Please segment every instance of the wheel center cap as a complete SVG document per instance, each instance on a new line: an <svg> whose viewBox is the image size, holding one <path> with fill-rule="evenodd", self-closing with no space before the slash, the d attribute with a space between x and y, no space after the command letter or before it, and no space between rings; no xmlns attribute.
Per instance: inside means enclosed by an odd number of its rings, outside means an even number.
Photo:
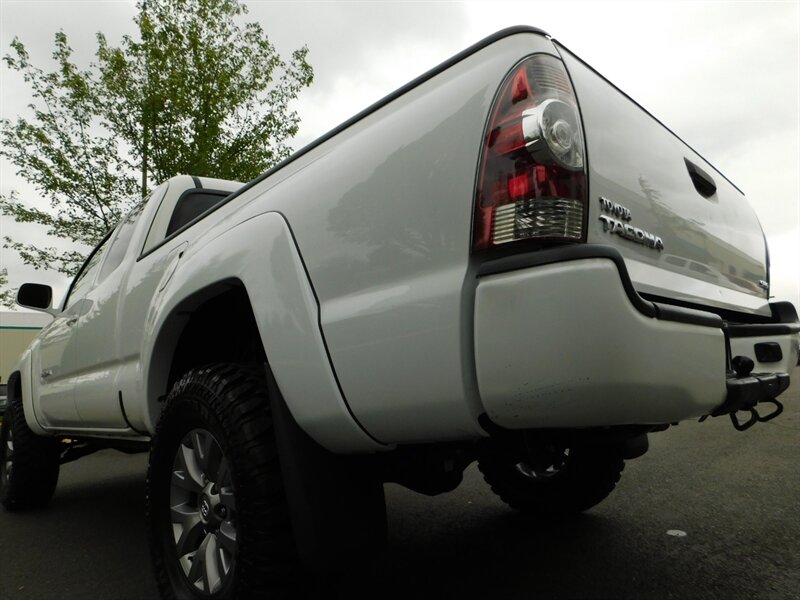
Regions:
<svg viewBox="0 0 800 600"><path fill-rule="evenodd" d="M211 503L207 497L202 497L199 508L201 516L204 521L208 521L209 517L211 514Z"/></svg>

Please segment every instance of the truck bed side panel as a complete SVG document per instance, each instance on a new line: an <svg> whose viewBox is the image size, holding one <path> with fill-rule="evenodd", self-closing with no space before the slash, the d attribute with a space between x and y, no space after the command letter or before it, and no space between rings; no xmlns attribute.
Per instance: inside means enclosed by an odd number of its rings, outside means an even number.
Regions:
<svg viewBox="0 0 800 600"><path fill-rule="evenodd" d="M379 440L388 443L471 437L482 434L476 419L482 411L471 367L472 291L464 292L468 276L475 177L488 111L503 78L520 59L535 52L556 52L546 37L526 32L502 39L425 82L318 147L293 165L297 177L285 178L266 192L270 204L287 216L320 301L322 326L347 402L365 428Z"/></svg>

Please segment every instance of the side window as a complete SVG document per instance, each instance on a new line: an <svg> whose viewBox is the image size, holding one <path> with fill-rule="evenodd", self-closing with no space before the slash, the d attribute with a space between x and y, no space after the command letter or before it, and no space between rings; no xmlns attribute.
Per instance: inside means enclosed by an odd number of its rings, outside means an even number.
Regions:
<svg viewBox="0 0 800 600"><path fill-rule="evenodd" d="M180 197L170 219L167 229L165 237L167 237L185 225L189 223L197 217L220 202L227 195L206 191L197 190L186 193Z"/></svg>
<svg viewBox="0 0 800 600"><path fill-rule="evenodd" d="M98 281L102 281L120 265L125 255L135 228L135 224L147 201L147 199L135 207L125 218L120 224L107 252L107 256L102 266L100 273L98 277Z"/></svg>
<svg viewBox="0 0 800 600"><path fill-rule="evenodd" d="M220 202L232 192L191 187L181 193L173 187L164 194L157 211L152 221L141 253L147 253L177 231ZM182 182L177 182L178 190Z"/></svg>
<svg viewBox="0 0 800 600"><path fill-rule="evenodd" d="M111 235L109 234L95 249L86 261L71 285L67 298L64 305L65 309L70 307L78 300L84 297L86 293L90 290L102 258L105 255Z"/></svg>

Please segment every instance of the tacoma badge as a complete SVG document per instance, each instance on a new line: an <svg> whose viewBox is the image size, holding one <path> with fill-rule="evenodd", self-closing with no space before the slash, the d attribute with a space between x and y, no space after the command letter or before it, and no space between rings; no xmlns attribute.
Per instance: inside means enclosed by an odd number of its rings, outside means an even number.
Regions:
<svg viewBox="0 0 800 600"><path fill-rule="evenodd" d="M603 211L614 216L600 215L599 219L603 222L603 230L610 233L619 235L622 237L656 250L661 251L664 247L663 241L660 237L622 221L631 221L632 215L631 210L600 195L599 200Z"/></svg>

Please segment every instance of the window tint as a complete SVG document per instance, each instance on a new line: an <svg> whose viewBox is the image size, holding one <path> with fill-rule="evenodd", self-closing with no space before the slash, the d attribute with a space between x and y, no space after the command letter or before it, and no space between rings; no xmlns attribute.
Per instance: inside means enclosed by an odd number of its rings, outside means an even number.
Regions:
<svg viewBox="0 0 800 600"><path fill-rule="evenodd" d="M120 265L125 255L135 228L135 224L145 205L146 200L135 207L125 218L117 228L117 231L109 248L97 281L102 281Z"/></svg>
<svg viewBox="0 0 800 600"><path fill-rule="evenodd" d="M75 303L78 299L83 298L90 289L99 264L107 249L110 236L107 236L93 252L85 263L73 282L70 288L69 295L64 306L67 308Z"/></svg>
<svg viewBox="0 0 800 600"><path fill-rule="evenodd" d="M198 190L186 194L180 198L172 214L165 236L167 237L205 212L220 202L227 195Z"/></svg>

